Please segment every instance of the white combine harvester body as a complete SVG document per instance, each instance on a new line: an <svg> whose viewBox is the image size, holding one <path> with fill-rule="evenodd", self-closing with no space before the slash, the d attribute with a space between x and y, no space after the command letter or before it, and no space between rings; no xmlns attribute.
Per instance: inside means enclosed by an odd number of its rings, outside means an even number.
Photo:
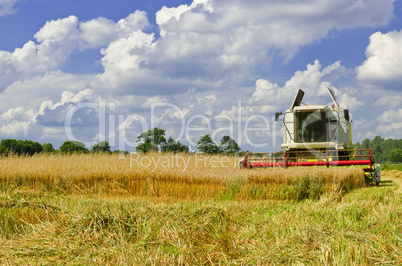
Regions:
<svg viewBox="0 0 402 266"><path fill-rule="evenodd" d="M291 107L284 113L283 124L283 143L281 146L282 151L299 151L313 149L331 149L342 150L352 148L351 137L351 125L349 111L339 107L339 106L332 92L329 88L328 90L333 101L332 107L324 105L320 105L300 106L304 93L301 89L298 91Z"/></svg>
<svg viewBox="0 0 402 266"><path fill-rule="evenodd" d="M369 182L378 185L380 181L380 166L375 164L371 149L364 149L358 150L353 148L351 136L352 127L351 125L349 111L340 107L334 96L333 92L328 87L328 92L332 99L332 103L331 107L324 105L305 105L302 101L304 95L303 91L299 89L291 106L284 114L282 131L283 135L283 144L280 146L282 151L273 153L246 153L239 163L239 167L250 169L255 168L286 167L307 167L314 166L335 167L344 167L355 166L362 167ZM275 120L279 122L279 118L283 113L279 112L275 116Z"/></svg>

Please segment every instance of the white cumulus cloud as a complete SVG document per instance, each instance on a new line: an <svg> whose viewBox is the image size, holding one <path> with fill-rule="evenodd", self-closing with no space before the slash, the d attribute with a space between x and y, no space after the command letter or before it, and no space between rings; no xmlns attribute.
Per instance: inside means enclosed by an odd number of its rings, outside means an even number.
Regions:
<svg viewBox="0 0 402 266"><path fill-rule="evenodd" d="M371 82L389 82L402 81L402 31L394 31L383 34L379 32L374 33L370 38L370 43L367 48L366 51L367 60L362 65L357 68L357 78L364 81Z"/></svg>
<svg viewBox="0 0 402 266"><path fill-rule="evenodd" d="M305 99L312 99L316 101L321 96L328 96L327 87L329 87L339 94L338 89L331 85L332 75L337 72L343 73L343 68L338 61L322 70L322 66L317 59L313 64L308 64L306 70L300 71L296 71L294 75L287 81L283 87L277 85L272 83L267 80L261 79L257 80L255 92L253 94L253 103L258 103L262 105L279 105L290 101L288 100L293 98L299 88L305 92Z"/></svg>
<svg viewBox="0 0 402 266"><path fill-rule="evenodd" d="M119 38L125 37L133 32L137 31L142 30L149 26L149 22L145 12L141 11L136 11L125 18L120 20L116 23L113 21L102 17L88 21L80 23L79 28L81 32L81 37L84 42L83 46L88 45L89 47L96 48L106 46L111 43L115 41Z"/></svg>
<svg viewBox="0 0 402 266"><path fill-rule="evenodd" d="M186 116L203 115L212 118L218 115L226 115L236 119L235 113L239 111L238 100L242 101L242 113L246 119L255 114L269 117L276 111L282 111L288 108L298 88L306 92L305 100L312 104L325 104L331 102L325 88L332 88L344 108L368 110L367 98L374 95L361 95L362 88L357 88L353 82L343 80L347 71L339 61L325 67L317 60L303 70L297 71L282 84L269 80L272 59L279 56L279 61L289 62L302 46L316 43L333 32L351 28L386 25L393 15L393 1L316 0L292 1L194 0L192 4L172 8L164 7L156 14L157 32L151 33L146 12L136 11L116 22L102 17L87 21L79 21L75 15L47 22L25 45L10 52L0 50L0 100L2 104L0 108L0 132L5 136L9 134L22 135L34 132L39 137L63 139L63 130L60 130L65 114L72 104L103 99L116 105L116 113L127 115L137 113L149 117L149 107L156 102L178 105ZM367 60L356 70L359 80L371 80L397 79L401 69L397 62L402 53L400 49L400 31L385 34L377 33L372 36L367 51ZM63 73L62 68L74 54L84 53L87 48L99 51L103 72L89 75ZM171 108L159 112L158 122L166 126L171 134L179 129L178 113ZM89 119L85 119L85 111L76 119L84 138L93 139L96 128L95 110ZM0 10L13 10L14 1L0 0ZM385 99L379 99L377 105L383 108ZM391 100L395 110L397 105L395 99ZM267 136L262 133L261 140Z"/></svg>
<svg viewBox="0 0 402 266"><path fill-rule="evenodd" d="M6 77L0 80L0 91L4 90L7 86L17 81L22 81L45 73L49 71L56 70L66 61L74 50L76 46L78 36L78 32L76 28L79 20L74 15L67 18L48 22L45 26L36 33L35 37L39 43L38 45L33 41L29 41L21 48L17 48L14 52L0 51L0 74Z"/></svg>
<svg viewBox="0 0 402 266"><path fill-rule="evenodd" d="M400 139L400 133L402 129L402 110L401 108L399 109L390 109L386 111L382 114L376 119L376 123L378 135L385 136L388 138Z"/></svg>

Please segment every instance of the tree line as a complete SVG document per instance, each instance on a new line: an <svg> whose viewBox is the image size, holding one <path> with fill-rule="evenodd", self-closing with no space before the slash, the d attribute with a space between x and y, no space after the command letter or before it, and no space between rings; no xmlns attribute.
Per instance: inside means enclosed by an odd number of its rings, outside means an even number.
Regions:
<svg viewBox="0 0 402 266"><path fill-rule="evenodd" d="M379 137L381 136L377 136L371 140L367 138L363 140L361 144L358 142L354 144L354 147L358 149L371 149L374 156L376 162L378 163L391 162L398 163L402 162L402 139L386 139Z"/></svg>
<svg viewBox="0 0 402 266"><path fill-rule="evenodd" d="M189 152L189 147L175 140L170 137L166 140L165 134L165 130L159 128L155 128L139 134L137 142L139 142L136 148L136 151L142 153L147 153L152 151L157 152L169 152L174 153ZM217 154L236 155L242 152L238 144L229 136L224 136L219 143L215 143L211 136L208 133L199 139L196 146L199 151L205 154Z"/></svg>
<svg viewBox="0 0 402 266"><path fill-rule="evenodd" d="M92 146L90 150L86 148L84 143L79 141L66 141L61 145L59 150L56 150L51 143L45 143L41 144L30 140L2 139L0 143L0 155L5 155L10 154L31 156L38 153L61 153L65 154L80 153L116 153L121 152L128 153L125 151L111 151L111 147L106 140ZM157 152L180 153L186 153L190 152L189 147L175 140L171 137L167 138L165 135L166 130L158 128L154 128L138 135L136 151L140 153ZM223 154L232 155L243 154L238 144L229 136L224 136L219 143L215 143L208 133L200 138L197 144L197 147L200 152L207 154Z"/></svg>
<svg viewBox="0 0 402 266"><path fill-rule="evenodd" d="M35 142L31 140L4 139L0 141L0 155L5 155L9 154L31 156L35 154L42 153L74 153L105 152L111 152L109 144L105 141L98 144L93 145L91 151L86 148L84 143L79 141L66 141L61 145L59 150L54 149L53 145L50 143L46 143L40 144L39 142Z"/></svg>
<svg viewBox="0 0 402 266"><path fill-rule="evenodd" d="M22 155L31 156L37 153L61 153L65 154L72 153L117 153L121 152L128 153L125 151L111 151L111 147L106 140L92 146L90 150L86 148L83 142L77 141L66 141L61 145L59 150L56 150L51 143L40 143L28 140L4 139L0 141L0 155L6 155L10 153L17 155ZM164 130L157 127L142 133L138 137L136 151L140 153L157 152L182 153L186 153L190 152L189 147L175 140L171 137L167 138ZM371 149L373 153L376 162L380 163L389 162L398 163L402 162L402 139L386 139L376 136L373 140L365 139L361 144L358 142L353 145L358 149ZM241 156L248 151L242 151L237 143L229 136L225 136L216 144L209 133L199 138L196 146L199 151L205 154L216 154L237 155Z"/></svg>

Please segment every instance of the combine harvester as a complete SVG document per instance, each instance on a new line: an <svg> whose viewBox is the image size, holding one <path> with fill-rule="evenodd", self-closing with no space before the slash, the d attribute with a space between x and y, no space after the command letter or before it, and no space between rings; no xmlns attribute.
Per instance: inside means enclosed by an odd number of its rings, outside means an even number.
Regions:
<svg viewBox="0 0 402 266"><path fill-rule="evenodd" d="M284 168L298 166L322 166L328 168L334 166L342 167L353 166L358 166L363 168L367 178L372 184L378 185L380 181L380 165L375 164L371 149L359 150L353 148L351 134L352 128L350 120L349 110L340 108L340 107L333 93L328 87L328 91L332 100L332 106L320 105L307 105L302 102L304 92L299 89L291 106L285 113L276 113L275 117L275 121L280 121L279 117L283 114L283 144L280 146L282 151L274 153L247 153L240 162L240 166L248 169L266 167L282 167Z"/></svg>

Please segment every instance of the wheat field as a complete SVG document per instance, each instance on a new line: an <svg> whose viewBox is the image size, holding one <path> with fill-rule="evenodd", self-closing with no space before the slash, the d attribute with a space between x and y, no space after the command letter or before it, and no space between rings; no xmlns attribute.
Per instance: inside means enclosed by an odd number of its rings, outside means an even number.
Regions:
<svg viewBox="0 0 402 266"><path fill-rule="evenodd" d="M142 155L134 154L125 156L104 154L46 155L38 155L31 157L5 157L0 160L0 185L3 191L12 190L18 188L40 189L68 193L95 193L99 194L159 197L173 197L183 199L196 199L220 196L228 196L232 199L291 199L318 198L324 194L337 194L346 192L354 188L366 186L363 169L353 168L342 169L310 168L268 169L255 169L251 170L238 168L238 157L219 155L215 156L180 154L166 154L152 153Z"/></svg>
<svg viewBox="0 0 402 266"><path fill-rule="evenodd" d="M386 264L402 264L402 199L400 195L399 178L384 181L379 187L367 187L362 170L357 168L305 168L240 170L237 166L238 158L221 156L153 154L125 156L100 154L38 155L31 157L15 157L11 156L0 158L0 265L34 265L83 264L128 265L269 264L317 264L321 265Z"/></svg>

